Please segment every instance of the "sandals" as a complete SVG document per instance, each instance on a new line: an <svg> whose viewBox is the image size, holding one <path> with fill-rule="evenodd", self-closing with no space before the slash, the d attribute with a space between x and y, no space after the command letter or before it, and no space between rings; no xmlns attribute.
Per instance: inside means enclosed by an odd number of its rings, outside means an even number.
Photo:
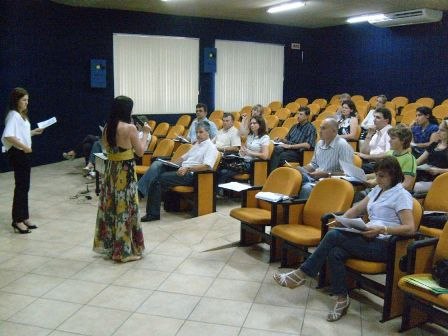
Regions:
<svg viewBox="0 0 448 336"><path fill-rule="evenodd" d="M293 289L302 285L306 282L306 279L301 277L297 272L296 270L287 273L283 273L275 272L273 275L274 280L281 286Z"/></svg>
<svg viewBox="0 0 448 336"><path fill-rule="evenodd" d="M339 319L347 313L350 303L350 299L348 295L347 295L344 301L336 301L335 305L332 311L329 312L327 316L327 321L332 322L339 320Z"/></svg>

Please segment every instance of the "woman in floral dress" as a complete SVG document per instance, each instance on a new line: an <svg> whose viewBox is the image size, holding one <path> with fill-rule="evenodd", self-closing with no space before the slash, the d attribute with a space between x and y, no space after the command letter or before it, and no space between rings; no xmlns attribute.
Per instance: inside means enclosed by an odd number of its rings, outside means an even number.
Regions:
<svg viewBox="0 0 448 336"><path fill-rule="evenodd" d="M129 98L122 95L114 99L112 110L103 133L103 142L107 151L108 159L105 163L104 175L102 179L93 248L94 251L103 254L116 261L123 262L132 261L140 259L144 250L144 242L143 233L139 222L138 201L134 155L142 156L147 147L150 134L150 128L146 123L143 127L143 135L140 139L135 125L131 124L131 116L133 101Z"/></svg>

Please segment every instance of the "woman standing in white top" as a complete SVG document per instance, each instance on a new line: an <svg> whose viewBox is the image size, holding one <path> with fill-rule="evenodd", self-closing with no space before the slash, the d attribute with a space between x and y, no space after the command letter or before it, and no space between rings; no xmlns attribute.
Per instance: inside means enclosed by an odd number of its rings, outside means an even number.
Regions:
<svg viewBox="0 0 448 336"><path fill-rule="evenodd" d="M15 232L23 234L30 233L30 229L38 228L29 221L28 194L30 186L30 175L31 171L30 156L32 143L31 138L34 135L41 134L44 129L38 128L31 130L31 127L28 116L28 105L29 97L28 92L24 89L19 87L12 90L10 97L8 112L5 121L5 129L1 139L4 146L7 151L10 163L14 172L15 186L12 210L12 226Z"/></svg>

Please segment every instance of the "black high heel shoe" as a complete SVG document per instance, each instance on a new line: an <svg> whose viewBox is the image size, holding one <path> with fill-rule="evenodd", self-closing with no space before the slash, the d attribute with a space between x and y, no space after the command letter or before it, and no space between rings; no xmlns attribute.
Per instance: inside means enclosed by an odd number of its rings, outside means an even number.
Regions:
<svg viewBox="0 0 448 336"><path fill-rule="evenodd" d="M27 229L37 229L38 227L38 226L31 224L30 224L28 220L26 220L22 222L29 228Z"/></svg>
<svg viewBox="0 0 448 336"><path fill-rule="evenodd" d="M11 223L13 224L11 224L14 229L14 232L19 232L17 233L24 234L31 233L31 230L29 229L22 229L18 227L17 223L13 222Z"/></svg>

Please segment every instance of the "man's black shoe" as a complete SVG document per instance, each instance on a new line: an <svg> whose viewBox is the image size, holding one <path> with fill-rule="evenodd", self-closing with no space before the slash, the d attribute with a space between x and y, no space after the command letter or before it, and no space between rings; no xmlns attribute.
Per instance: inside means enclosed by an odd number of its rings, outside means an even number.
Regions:
<svg viewBox="0 0 448 336"><path fill-rule="evenodd" d="M149 214L144 215L146 216L141 217L141 222L147 222L151 221L160 220L160 216L153 216Z"/></svg>

